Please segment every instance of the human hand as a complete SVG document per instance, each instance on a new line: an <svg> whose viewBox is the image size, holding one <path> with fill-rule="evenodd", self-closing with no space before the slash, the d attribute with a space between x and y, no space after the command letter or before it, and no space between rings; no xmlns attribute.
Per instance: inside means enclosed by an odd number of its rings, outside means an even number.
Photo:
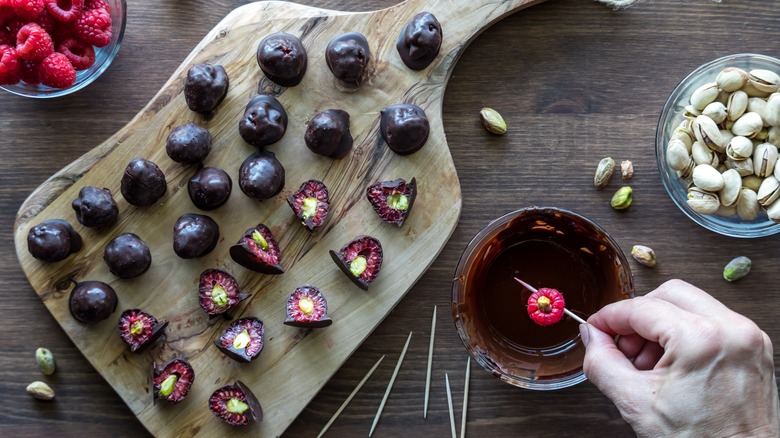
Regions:
<svg viewBox="0 0 780 438"><path fill-rule="evenodd" d="M749 319L733 311L702 290L680 280L670 280L646 295L608 305L590 317L580 329L586 349L584 373L614 404L639 437L682 436L728 437L735 436L779 436L778 394L773 363L773 348L770 338Z"/></svg>

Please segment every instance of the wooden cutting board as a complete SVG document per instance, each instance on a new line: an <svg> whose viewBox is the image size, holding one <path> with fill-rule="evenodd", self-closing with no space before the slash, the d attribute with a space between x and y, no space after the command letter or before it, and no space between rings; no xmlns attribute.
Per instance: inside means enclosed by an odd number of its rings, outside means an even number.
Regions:
<svg viewBox="0 0 780 438"><path fill-rule="evenodd" d="M225 17L191 53L151 102L125 128L50 178L30 195L18 213L15 229L16 252L29 281L58 322L91 363L115 389L149 431L158 436L279 436L340 366L418 280L443 247L458 222L462 202L459 182L442 127L442 102L447 81L460 54L476 35L504 16L542 0L410 0L389 9L365 13L329 11L283 2L260 2L242 6ZM197 167L174 163L165 154L165 140L172 128L191 120L209 128L215 142L205 165L225 168L235 182L228 204L208 214L220 224L221 241L210 255L194 260L179 259L172 250L172 225L182 213L198 212L187 195L186 184ZM287 131L282 141L270 146L286 169L286 186L276 198L259 202L244 195L237 186L239 165L256 149L243 142L236 128L247 102L260 91L277 95L290 117ZM257 316L265 322L265 348L258 360L240 365L225 357L211 343L230 322L220 319L209 320L197 303L197 284L201 271L216 267L232 273L252 297L241 304L235 316ZM265 78L254 60L258 43L265 35L282 30L300 37L309 54L309 67L301 85L281 89ZM340 89L324 60L325 45L334 37L350 30L366 35L375 61L369 82L353 92ZM432 131L425 147L413 155L399 156L389 150L379 135L379 110L402 101L420 105L429 117ZM429 68L417 73L405 67L395 48L395 40L408 19L424 9L433 13L442 25L444 40L440 55ZM349 111L355 146L348 158L333 160L310 153L302 140L307 122L317 111L335 107ZM227 250L245 230L261 222L271 227L282 249L285 274L271 277L249 271L232 262ZM337 250L358 234L369 234L382 241L385 257L382 271L367 293L355 287L331 260L327 250ZM188 109L182 95L187 69L195 63L224 64L230 79L230 89L214 118L208 121ZM32 258L27 251L26 236L30 227L53 217L69 220L84 239L84 248L61 263L44 263ZM208 412L207 398L217 388L238 379L248 383L264 407L264 422L242 428L229 427ZM85 326L74 321L68 311L69 279L107 281L119 294L119 308L113 316L96 326ZM401 229L380 221L365 198L365 188L375 181L417 177L419 194L409 218ZM153 161L165 172L168 192L156 205L141 208L130 205L120 196L120 178L125 165L137 155ZM123 281L110 273L101 258L106 243L122 232L136 232L152 248L152 269L138 278ZM153 405L148 385L152 361L163 362L175 357L186 358L193 365L197 378L187 398L178 405ZM298 286L308 283L318 286L327 298L334 324L326 329L304 330L283 325L286 298ZM312 234L304 229L286 204L286 199L305 179L322 179L329 188L332 202L329 224ZM121 310L138 307L170 322L166 335L152 348L132 355L117 334L116 323ZM114 194L120 209L120 221L108 230L88 229L77 222L70 205L82 186L106 187Z"/></svg>

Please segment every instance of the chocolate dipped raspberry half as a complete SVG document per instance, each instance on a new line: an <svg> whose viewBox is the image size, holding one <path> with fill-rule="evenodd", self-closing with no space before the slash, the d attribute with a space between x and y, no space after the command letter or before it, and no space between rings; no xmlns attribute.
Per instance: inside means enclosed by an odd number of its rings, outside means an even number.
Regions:
<svg viewBox="0 0 780 438"><path fill-rule="evenodd" d="M168 321L159 321L152 315L139 309L128 309L122 313L119 320L118 327L121 338L130 348L130 352L135 352L151 344L163 334L168 325Z"/></svg>
<svg viewBox="0 0 780 438"><path fill-rule="evenodd" d="M263 418L263 412L260 404L258 400L249 388L240 380L236 380L235 384L222 387L213 392L209 399L209 408L213 414L228 424L235 426L243 426L253 422L260 422Z"/></svg>
<svg viewBox="0 0 780 438"><path fill-rule="evenodd" d="M259 273L275 275L284 273L281 263L282 255L277 243L269 228L262 224L259 224L254 228L247 229L237 243L230 248L230 254L232 259L237 263L246 268Z"/></svg>
<svg viewBox="0 0 780 438"><path fill-rule="evenodd" d="M263 348L264 344L263 340L264 328L263 322L260 319L253 317L239 319L230 324L223 332L219 339L215 340L214 342L218 349L227 356L235 361L247 363L257 358Z"/></svg>
<svg viewBox="0 0 780 438"><path fill-rule="evenodd" d="M153 364L152 389L153 401L156 405L157 400L164 400L172 404L177 404L185 398L189 391L195 379L195 374L193 368L187 361L180 359L174 359L162 365Z"/></svg>
<svg viewBox="0 0 780 438"><path fill-rule="evenodd" d="M293 211L305 227L310 231L322 226L326 222L330 207L328 190L323 182L315 180L310 180L301 184L300 188L287 198L287 201Z"/></svg>
<svg viewBox="0 0 780 438"><path fill-rule="evenodd" d="M212 318L224 314L242 301L249 297L249 294L243 292L240 288L235 278L226 272L216 269L207 269L200 275L199 290L199 303L202 309Z"/></svg>
<svg viewBox="0 0 780 438"><path fill-rule="evenodd" d="M408 184L404 179L397 179L393 181L389 181L377 182L369 186L366 192L367 198L374 210L383 221L396 225L401 228L411 210L417 194L416 183L416 179L413 178Z"/></svg>
<svg viewBox="0 0 780 438"><path fill-rule="evenodd" d="M287 314L287 318L284 324L291 326L305 328L320 328L330 326L333 321L327 316L327 303L323 295L316 287L309 285L304 285L296 289L288 298L286 308Z"/></svg>
<svg viewBox="0 0 780 438"><path fill-rule="evenodd" d="M331 250L330 254L333 260L336 264L347 276L352 282L362 289L367 290L370 283L374 282L380 271L383 259L383 253L381 243L376 239L370 236L363 235L357 237L348 243L338 252Z"/></svg>

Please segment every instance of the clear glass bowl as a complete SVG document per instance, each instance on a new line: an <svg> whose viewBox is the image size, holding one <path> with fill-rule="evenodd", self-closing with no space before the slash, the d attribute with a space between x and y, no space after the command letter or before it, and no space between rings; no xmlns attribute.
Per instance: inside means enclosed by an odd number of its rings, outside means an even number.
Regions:
<svg viewBox="0 0 780 438"><path fill-rule="evenodd" d="M747 53L730 55L719 58L700 66L681 81L672 92L664 105L658 123L656 135L656 159L662 182L671 199L684 214L700 226L722 235L741 238L753 238L771 235L780 232L780 224L771 221L763 211L754 221L744 221L738 216L724 216L716 214L704 215L692 210L687 203L687 190L689 181L678 176L677 172L669 167L666 160L666 147L675 129L684 119L683 113L693 91L707 82L714 82L719 72L726 67L737 67L747 71L754 69L767 69L780 73L780 60L763 55Z"/></svg>
<svg viewBox="0 0 780 438"><path fill-rule="evenodd" d="M100 76L109 66L117 54L124 34L126 21L126 0L105 0L109 7L112 20L113 33L111 42L103 48L95 48L96 59L93 66L85 70L77 71L75 83L70 88L53 88L42 85L32 85L22 82L12 85L0 86L0 88L13 94L25 97L44 99L64 96L75 92L87 86Z"/></svg>
<svg viewBox="0 0 780 438"><path fill-rule="evenodd" d="M557 390L578 384L586 379L582 369L585 349L581 341L576 321L566 317L552 326L540 327L531 322L525 306L530 293L516 283L513 277L517 276L535 287L556 287L563 293L567 308L585 318L607 304L634 296L634 284L629 265L619 246L595 223L576 213L553 207L528 207L505 215L493 221L475 235L463 253L458 263L453 283L451 308L456 329L467 351L482 367L501 380L515 386L535 390Z"/></svg>

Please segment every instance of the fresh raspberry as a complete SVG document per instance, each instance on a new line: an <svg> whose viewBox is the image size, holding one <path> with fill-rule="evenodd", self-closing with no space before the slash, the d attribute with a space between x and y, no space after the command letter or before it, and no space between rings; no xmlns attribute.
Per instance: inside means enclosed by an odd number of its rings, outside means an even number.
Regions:
<svg viewBox="0 0 780 438"><path fill-rule="evenodd" d="M36 23L29 23L22 27L17 35L17 41L16 50L19 56L23 59L32 62L40 62L54 51L54 47L51 38L47 32Z"/></svg>
<svg viewBox="0 0 780 438"><path fill-rule="evenodd" d="M8 21L16 16L10 0L0 0L0 26L4 25Z"/></svg>
<svg viewBox="0 0 780 438"><path fill-rule="evenodd" d="M110 13L111 11L109 6L106 1L102 0L85 0L84 6L84 10L96 9L100 9L100 8L104 9L108 12Z"/></svg>
<svg viewBox="0 0 780 438"><path fill-rule="evenodd" d="M68 22L76 20L81 15L84 8L84 0L46 0L46 7L51 14L57 21Z"/></svg>
<svg viewBox="0 0 780 438"><path fill-rule="evenodd" d="M18 16L24 20L30 21L35 19L41 14L45 7L44 0L11 0L11 4L17 16Z"/></svg>
<svg viewBox="0 0 780 438"><path fill-rule="evenodd" d="M36 19L31 22L39 24L45 31L51 35L54 31L55 21L51 15L48 10L44 10Z"/></svg>
<svg viewBox="0 0 780 438"><path fill-rule="evenodd" d="M67 88L74 84L76 76L75 70L67 57L63 54L58 52L54 52L42 61L38 70L38 77L43 85L55 88Z"/></svg>
<svg viewBox="0 0 780 438"><path fill-rule="evenodd" d="M547 326L557 323L563 317L564 313L565 301L563 296L558 290L550 288L539 288L536 292L532 293L527 302L527 311L529 316L535 323L541 326Z"/></svg>
<svg viewBox="0 0 780 438"><path fill-rule="evenodd" d="M86 10L76 21L75 27L77 37L82 41L93 45L97 47L103 47L109 44L113 34L111 18L107 11L100 9Z"/></svg>
<svg viewBox="0 0 780 438"><path fill-rule="evenodd" d="M93 65L95 61L95 52L92 45L79 41L75 37L64 41L57 46L57 51L65 55L71 63L76 71L87 69Z"/></svg>
<svg viewBox="0 0 780 438"><path fill-rule="evenodd" d="M14 47L5 45L0 45L0 85L8 85L15 84L20 80L21 65L21 61Z"/></svg>
<svg viewBox="0 0 780 438"><path fill-rule="evenodd" d="M75 26L75 22L60 22L55 20L54 30L51 34L54 43L56 48L60 43L66 40L72 38L76 38Z"/></svg>
<svg viewBox="0 0 780 438"><path fill-rule="evenodd" d="M39 64L21 60L21 64L20 75L21 80L27 84L36 85L40 83L38 76L38 72Z"/></svg>

